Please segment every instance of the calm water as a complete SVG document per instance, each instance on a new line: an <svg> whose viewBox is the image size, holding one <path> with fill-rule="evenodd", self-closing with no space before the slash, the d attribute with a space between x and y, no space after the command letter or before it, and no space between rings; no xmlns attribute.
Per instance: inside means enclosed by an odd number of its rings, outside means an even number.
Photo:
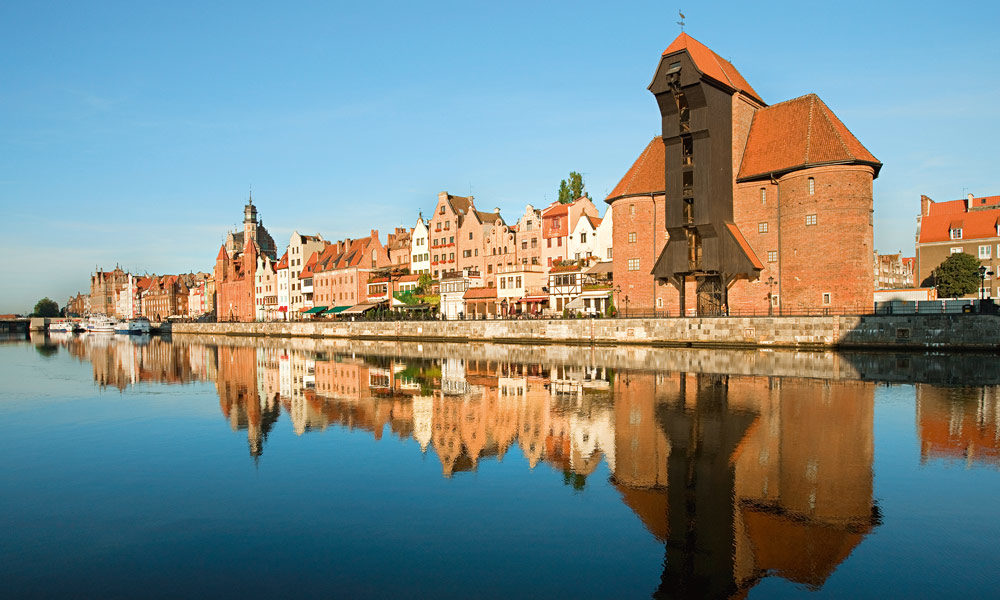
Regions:
<svg viewBox="0 0 1000 600"><path fill-rule="evenodd" d="M359 597L818 598L996 597L1000 554L1000 401L997 358L810 354L467 345L433 345L319 341L154 339L135 341L107 336L0 344L0 575L4 597L307 596Z"/></svg>

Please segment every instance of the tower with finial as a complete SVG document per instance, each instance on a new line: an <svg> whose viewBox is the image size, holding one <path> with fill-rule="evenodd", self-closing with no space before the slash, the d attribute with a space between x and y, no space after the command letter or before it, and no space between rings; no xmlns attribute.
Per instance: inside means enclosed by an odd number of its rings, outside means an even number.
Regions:
<svg viewBox="0 0 1000 600"><path fill-rule="evenodd" d="M258 223L256 207L253 205L252 196L252 189L249 196L249 199L244 211L244 240L251 239L256 240L257 236L257 229Z"/></svg>

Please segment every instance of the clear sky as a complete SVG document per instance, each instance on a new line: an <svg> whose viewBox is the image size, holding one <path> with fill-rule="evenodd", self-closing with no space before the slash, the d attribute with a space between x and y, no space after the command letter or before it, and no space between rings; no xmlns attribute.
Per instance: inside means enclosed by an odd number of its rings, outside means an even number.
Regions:
<svg viewBox="0 0 1000 600"><path fill-rule="evenodd" d="M251 3L119 2L0 2L0 251L0 312L26 312L45 294L63 303L74 292L87 290L89 272L118 263L137 272L210 271L226 230L238 224L250 186L264 222L282 248L294 229L336 239L414 223L419 210L431 211L439 191L474 195L481 211L498 206L512 222L528 202L538 207L554 200L559 181L572 170L583 172L591 195L602 201L659 128L658 110L647 87L664 47L679 33L677 8L685 10L688 33L731 61L768 104L816 92L885 166L875 184L875 240L878 251L912 253L920 193L939 200L1000 193L1000 57L995 40L1000 14L998 2L685 2L464 2Z"/></svg>

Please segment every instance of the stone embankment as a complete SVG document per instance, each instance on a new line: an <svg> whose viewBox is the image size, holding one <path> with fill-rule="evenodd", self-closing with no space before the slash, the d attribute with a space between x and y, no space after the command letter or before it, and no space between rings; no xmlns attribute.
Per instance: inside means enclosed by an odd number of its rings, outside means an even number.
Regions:
<svg viewBox="0 0 1000 600"><path fill-rule="evenodd" d="M802 350L859 349L965 351L997 351L1000 347L1000 317L985 315L882 315L876 316L733 317L650 319L510 320L452 321L241 323L176 323L171 330L176 335L200 334L237 336L339 338L368 340L479 342L537 344L630 345L719 348L790 348Z"/></svg>

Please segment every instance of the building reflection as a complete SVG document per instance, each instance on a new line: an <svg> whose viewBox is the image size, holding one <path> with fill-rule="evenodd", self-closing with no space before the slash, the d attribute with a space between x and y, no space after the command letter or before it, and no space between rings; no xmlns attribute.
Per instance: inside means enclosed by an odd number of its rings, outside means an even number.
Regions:
<svg viewBox="0 0 1000 600"><path fill-rule="evenodd" d="M966 387L940 387L917 383L916 388L917 423L920 440L921 461L939 459L963 461L969 466L979 464L1000 467L1000 386Z"/></svg>
<svg viewBox="0 0 1000 600"><path fill-rule="evenodd" d="M284 347L218 346L165 342L156 338L143 343L92 340L69 343L70 352L93 363L95 382L120 388L146 381L169 383L214 380L222 415L234 431L246 431L250 456L258 460L283 411L297 436L337 428L413 442L415 450L435 456L445 478L476 469L485 461L502 460L510 452L520 453L529 468L548 467L574 490L584 490L596 472L608 477L624 503L664 548L663 571L653 597L740 597L762 578L771 574L810 588L819 588L879 522L872 479L874 382L678 372L612 371L595 365L527 364L475 358L392 357L297 351ZM997 460L997 395L991 387L979 400L954 397L927 385L917 393L923 456L974 454L976 460Z"/></svg>

